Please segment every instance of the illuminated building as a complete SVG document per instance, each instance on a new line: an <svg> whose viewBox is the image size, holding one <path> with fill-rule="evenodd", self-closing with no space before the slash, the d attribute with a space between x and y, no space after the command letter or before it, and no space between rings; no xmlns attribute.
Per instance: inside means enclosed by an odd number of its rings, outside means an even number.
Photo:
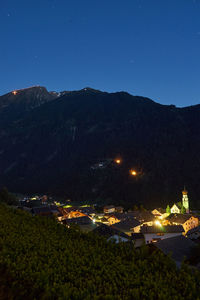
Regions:
<svg viewBox="0 0 200 300"><path fill-rule="evenodd" d="M188 195L188 193L185 188L184 186L184 190L182 192L182 204L185 209L186 209L186 213L189 213L189 201L187 193Z"/></svg>
<svg viewBox="0 0 200 300"><path fill-rule="evenodd" d="M188 193L184 187L184 190L182 192L182 204L181 202L177 203L174 204L171 208L171 213L179 213L179 214L181 213L181 209L184 208L185 208L186 213L189 213L189 204Z"/></svg>

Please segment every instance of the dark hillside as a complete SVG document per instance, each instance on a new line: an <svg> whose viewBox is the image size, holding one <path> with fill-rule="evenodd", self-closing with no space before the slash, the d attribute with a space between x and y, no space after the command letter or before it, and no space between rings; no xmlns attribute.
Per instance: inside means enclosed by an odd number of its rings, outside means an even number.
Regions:
<svg viewBox="0 0 200 300"><path fill-rule="evenodd" d="M196 106L181 109L173 106L166 106L158 104L147 98L132 96L125 92L113 93L106 93L87 88L76 92L66 92L59 97L46 101L42 104L20 115L16 114L10 119L9 126L1 125L0 136L0 182L12 191L27 192L46 192L60 194L75 200L108 202L119 203L130 206L136 203L142 203L146 206L165 205L174 201L180 200L182 187L186 184L193 207L200 205L198 196L200 192L199 180L200 176L200 159L198 155L200 148L200 107ZM129 171L132 167L138 171L137 177L130 176ZM112 161L117 157L121 157L123 163L118 166ZM103 167L96 167L98 163L103 163ZM14 109L17 113L17 104Z"/></svg>
<svg viewBox="0 0 200 300"><path fill-rule="evenodd" d="M12 299L108 299L146 299L150 300L157 299L185 299L189 300L198 299L200 291L199 280L200 273L189 270L186 266L177 271L175 264L170 259L159 252L150 253L146 247L136 251L130 243L115 244L111 242L107 243L105 239L91 234L84 234L77 230L65 227L52 219L43 217L34 217L20 210L13 210L5 206L0 205L0 296L1 300Z"/></svg>

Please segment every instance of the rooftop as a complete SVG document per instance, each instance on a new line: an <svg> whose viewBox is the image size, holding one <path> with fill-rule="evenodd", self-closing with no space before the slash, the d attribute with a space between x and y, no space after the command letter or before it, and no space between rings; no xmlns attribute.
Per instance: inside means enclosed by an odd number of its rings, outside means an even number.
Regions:
<svg viewBox="0 0 200 300"><path fill-rule="evenodd" d="M187 236L190 234L197 232L200 232L200 226L198 226L196 227L191 229L187 232Z"/></svg>
<svg viewBox="0 0 200 300"><path fill-rule="evenodd" d="M123 231L131 231L131 229L136 227L140 225L141 225L141 223L133 217L129 217L124 220L119 222L120 223L114 223L116 224L112 225L113 228Z"/></svg>
<svg viewBox="0 0 200 300"><path fill-rule="evenodd" d="M182 235L181 235L179 236L178 236L161 240L155 243L155 246L161 250L167 255L171 253L174 260L180 262L185 258L183 257L189 258L190 256L191 251L195 245L195 243L190 240Z"/></svg>
<svg viewBox="0 0 200 300"><path fill-rule="evenodd" d="M85 225L92 224L92 220L87 216L82 216L84 217L80 217L68 219L63 220L63 223L66 224L70 224Z"/></svg>
<svg viewBox="0 0 200 300"><path fill-rule="evenodd" d="M116 207L113 205L108 205L103 207L105 208L103 209L111 209Z"/></svg>
<svg viewBox="0 0 200 300"><path fill-rule="evenodd" d="M140 230L140 232L144 234L147 233L145 234L156 233L177 233L181 232L180 233L184 232L183 226L181 225L171 225L166 226L142 226Z"/></svg>
<svg viewBox="0 0 200 300"><path fill-rule="evenodd" d="M171 214L165 219L172 222L177 223L183 224L193 216L190 214Z"/></svg>
<svg viewBox="0 0 200 300"><path fill-rule="evenodd" d="M91 207L85 207L73 206L71 207L60 207L58 208L61 213L64 214L69 214L71 212L80 212L90 215L90 214L94 214L95 212L95 210Z"/></svg>
<svg viewBox="0 0 200 300"><path fill-rule="evenodd" d="M32 213L37 214L59 214L59 211L57 207L53 205L48 205L50 206L45 206L35 207L31 209Z"/></svg>
<svg viewBox="0 0 200 300"><path fill-rule="evenodd" d="M130 216L135 217L138 221L143 222L151 222L155 220L155 216L149 211L145 211L135 210L136 211L128 212L127 215Z"/></svg>
<svg viewBox="0 0 200 300"><path fill-rule="evenodd" d="M159 213L163 214L167 211L165 209L161 208L156 208L153 210L157 210Z"/></svg>
<svg viewBox="0 0 200 300"><path fill-rule="evenodd" d="M110 226L104 225L106 224L101 224L101 225L94 229L93 231L94 233L105 237L108 238L114 235L117 235L125 238L130 239L130 237L124 233L119 230L114 228Z"/></svg>
<svg viewBox="0 0 200 300"><path fill-rule="evenodd" d="M121 213L115 212L117 213L113 213L109 215L109 217L113 217L119 220L126 220L124 219L128 218L127 214L123 213Z"/></svg>

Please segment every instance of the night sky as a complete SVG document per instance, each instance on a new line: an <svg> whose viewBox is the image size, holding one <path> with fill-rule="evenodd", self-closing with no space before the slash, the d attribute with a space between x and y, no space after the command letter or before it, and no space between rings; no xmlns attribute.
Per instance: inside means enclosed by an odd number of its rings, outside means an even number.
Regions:
<svg viewBox="0 0 200 300"><path fill-rule="evenodd" d="M200 0L47 0L0 0L0 95L12 90L37 85L46 86L48 90L76 90L87 86L109 92L124 90L134 95L142 95L164 104L174 104L178 106L184 106L200 103Z"/></svg>

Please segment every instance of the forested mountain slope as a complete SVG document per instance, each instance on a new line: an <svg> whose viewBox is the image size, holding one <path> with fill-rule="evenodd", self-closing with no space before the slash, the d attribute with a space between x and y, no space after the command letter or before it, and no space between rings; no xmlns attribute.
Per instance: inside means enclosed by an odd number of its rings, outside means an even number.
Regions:
<svg viewBox="0 0 200 300"><path fill-rule="evenodd" d="M35 192L59 194L74 200L124 204L128 206L141 203L147 206L164 206L169 203L180 200L182 187L186 184L193 207L200 205L199 199L200 189L199 181L200 175L200 158L198 154L200 150L200 105L184 108L160 105L147 98L130 95L124 92L108 93L86 88L80 91L57 93L48 93L45 88L35 87L35 88L18 91L18 95L8 94L0 97L0 185L6 185L11 191L22 192ZM128 172L132 168L138 171L138 176L134 177ZM117 165L113 162L119 156L122 160L122 165ZM99 168L96 166L103 161L103 167ZM11 96L18 99L10 101ZM40 97L37 95L40 88Z"/></svg>

